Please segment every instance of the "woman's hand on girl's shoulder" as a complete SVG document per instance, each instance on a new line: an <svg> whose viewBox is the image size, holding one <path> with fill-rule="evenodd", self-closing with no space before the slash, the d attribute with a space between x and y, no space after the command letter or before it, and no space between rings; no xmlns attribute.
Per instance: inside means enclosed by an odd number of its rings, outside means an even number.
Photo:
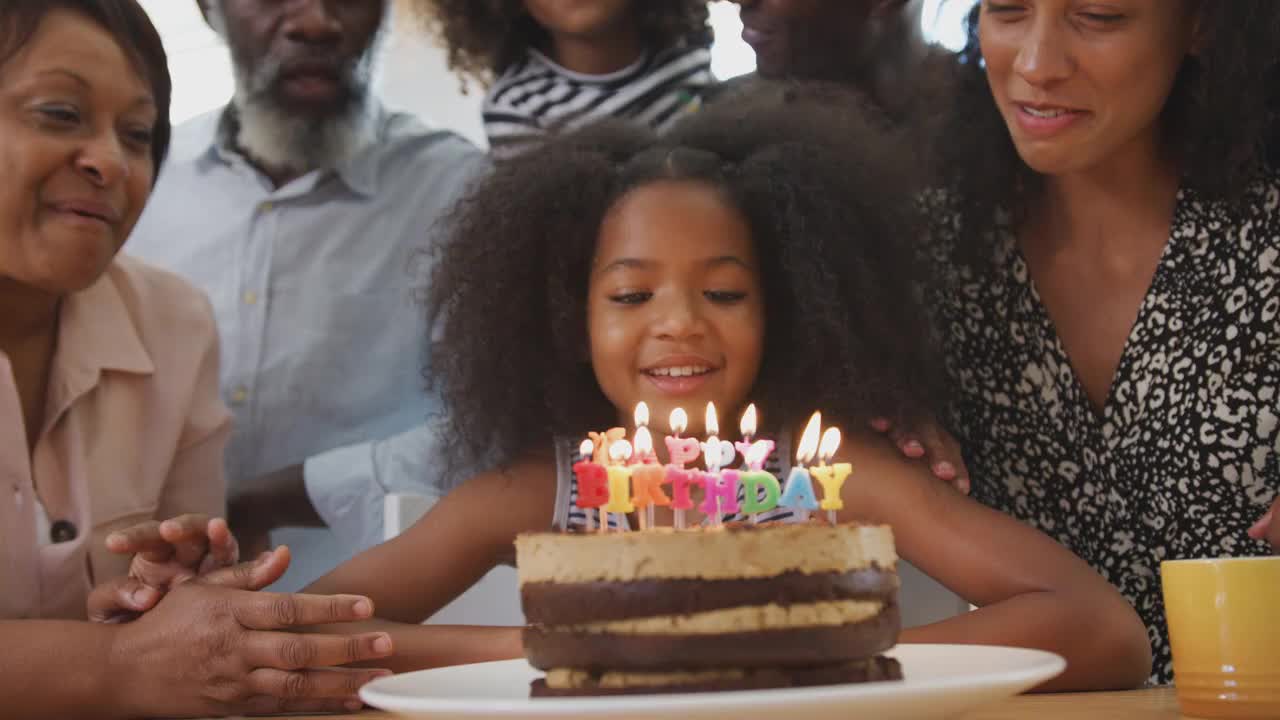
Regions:
<svg viewBox="0 0 1280 720"><path fill-rule="evenodd" d="M887 418L874 418L870 424L873 429L883 435L896 446L903 456L914 459L924 459L937 479L949 484L963 494L968 494L970 490L969 474L964 462L961 447L957 440L933 419L909 428L896 425Z"/></svg>
<svg viewBox="0 0 1280 720"><path fill-rule="evenodd" d="M1248 533L1251 538L1268 542L1274 554L1280 554L1280 516L1280 497L1278 497L1267 512L1249 529Z"/></svg>

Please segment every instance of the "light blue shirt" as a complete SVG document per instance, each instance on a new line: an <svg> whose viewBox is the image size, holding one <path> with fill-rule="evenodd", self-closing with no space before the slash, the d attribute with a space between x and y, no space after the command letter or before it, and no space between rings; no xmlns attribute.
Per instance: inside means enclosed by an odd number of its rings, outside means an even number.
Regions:
<svg viewBox="0 0 1280 720"><path fill-rule="evenodd" d="M439 458L440 400L428 391L423 372L430 354L429 315L421 293L431 259L427 253L442 237L440 220L470 182L485 170L483 153L453 133L428 130L411 116L381 111L377 144L336 171L315 171L277 189L226 142L222 110L195 119L176 129L171 153L144 214L124 250L184 276L210 295L222 337L221 388L236 420L226 459L229 485L304 461L307 493L348 554L381 541L383 497L390 491L437 495L446 487Z"/></svg>

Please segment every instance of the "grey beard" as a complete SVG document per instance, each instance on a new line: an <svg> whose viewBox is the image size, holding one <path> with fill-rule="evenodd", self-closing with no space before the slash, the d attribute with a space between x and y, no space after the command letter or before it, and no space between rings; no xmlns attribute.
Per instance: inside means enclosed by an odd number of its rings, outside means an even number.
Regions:
<svg viewBox="0 0 1280 720"><path fill-rule="evenodd" d="M352 71L350 79L351 96L344 107L332 113L320 116L299 114L280 106L271 93L271 87L280 69L275 65L264 65L253 70L236 65L236 89L232 102L238 114L239 128L236 140L238 147L257 162L269 168L292 171L301 174L319 169L335 169L363 151L376 140L377 106L372 93L372 67L378 44L377 40Z"/></svg>
<svg viewBox="0 0 1280 720"><path fill-rule="evenodd" d="M278 106L269 98L244 99L238 91L233 101L238 113L239 129L236 140L238 147L255 160L268 167L303 173L318 169L333 169L339 167L373 143L376 134L374 104L368 92L339 113L320 117L294 114Z"/></svg>

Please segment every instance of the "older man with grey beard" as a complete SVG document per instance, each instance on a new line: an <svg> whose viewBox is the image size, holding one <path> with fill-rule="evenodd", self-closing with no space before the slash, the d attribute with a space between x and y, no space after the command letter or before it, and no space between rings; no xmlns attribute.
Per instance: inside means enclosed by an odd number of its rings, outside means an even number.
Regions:
<svg viewBox="0 0 1280 720"><path fill-rule="evenodd" d="M485 164L482 153L454 134L429 130L409 116L388 112L373 95L370 78L378 41L389 12L387 0L198 0L207 22L227 41L235 71L235 94L228 106L179 126L150 204L124 250L180 274L204 289L213 302L222 339L221 389L236 421L228 451L229 519L245 550L265 547L268 532L285 526L329 526L339 542L315 536L288 537L308 571L283 583L298 586L382 538L382 498L390 491L437 495L444 484L430 419L438 417L438 400L424 387L423 370L430 358L429 314L416 300L429 248L442 237L438 222Z"/></svg>

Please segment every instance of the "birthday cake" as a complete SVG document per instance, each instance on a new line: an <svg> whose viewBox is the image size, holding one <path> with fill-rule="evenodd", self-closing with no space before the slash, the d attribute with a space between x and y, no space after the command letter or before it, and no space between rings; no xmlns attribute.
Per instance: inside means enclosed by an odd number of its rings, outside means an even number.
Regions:
<svg viewBox="0 0 1280 720"><path fill-rule="evenodd" d="M698 528L689 531L660 528L628 533L544 533L520 535L515 544L522 604L529 625L524 632L525 653L531 665L547 673L532 686L533 696L574 696L717 691L892 680L903 677L897 661L879 654L895 644L899 631L897 559L891 529L884 526L801 523Z"/></svg>

